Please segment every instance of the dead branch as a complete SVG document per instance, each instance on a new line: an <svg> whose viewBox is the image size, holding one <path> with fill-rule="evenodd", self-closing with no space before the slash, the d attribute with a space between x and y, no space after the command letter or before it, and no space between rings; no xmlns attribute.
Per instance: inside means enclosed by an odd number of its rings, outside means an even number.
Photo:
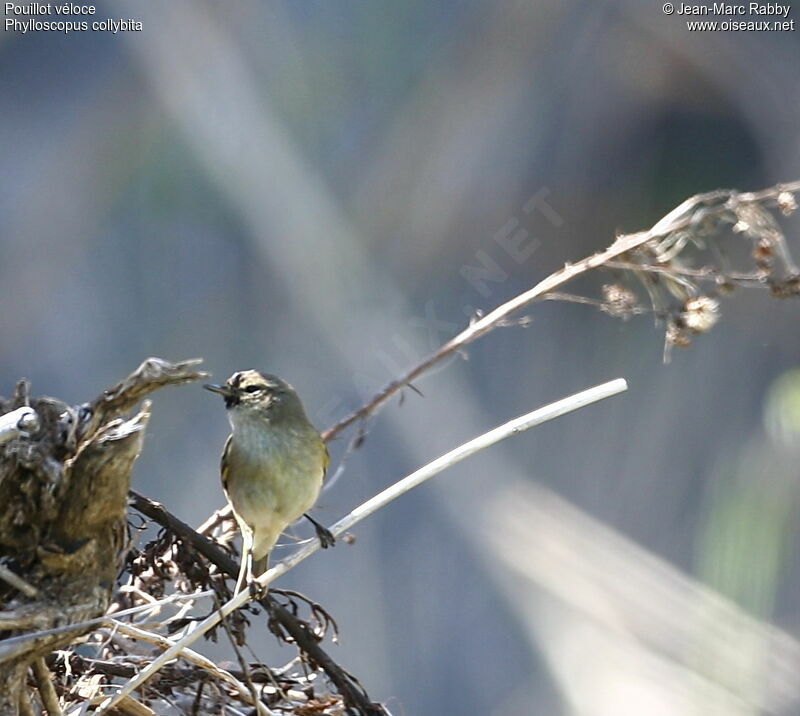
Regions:
<svg viewBox="0 0 800 716"><path fill-rule="evenodd" d="M24 691L27 669L33 665L43 701L51 709L54 695L46 686L42 658L55 649L62 648L92 628L41 634L32 638L3 643L23 633L76 624L105 613L127 550L127 496L131 470L140 452L150 411L147 403L132 418L125 415L149 393L161 387L196 380L206 375L194 369L197 360L174 364L151 357L123 381L84 406L71 406L50 397L31 398L28 382L20 381L11 399L0 399L0 416L25 408L22 423L17 415L16 433L0 445L0 555L6 577L0 584L0 713L12 715L31 703Z"/></svg>
<svg viewBox="0 0 800 716"><path fill-rule="evenodd" d="M743 235L753 243L752 257L756 267L745 275L737 275L737 282L766 286L777 297L800 296L800 273L789 255L784 239L770 210L789 215L797 209L795 193L800 191L800 180L754 192L742 193L732 190L719 190L690 197L646 231L620 236L606 249L556 271L531 288L475 320L466 328L401 376L391 381L362 406L323 432L324 440L331 440L353 424L366 418L404 388L436 365L494 329L508 324L512 315L538 301L547 299L555 291L571 281L595 269L608 268L617 260L616 267L631 265L630 274L668 273L674 284L686 286L686 281L680 281L684 268L678 258L690 246L710 240L727 226L735 233ZM682 346L689 344L692 333L705 332L702 312L686 306L687 302L705 294L693 288L673 310L660 306L660 296L651 295L654 305L650 308L667 322L667 343ZM608 300L607 314L624 316L642 312L635 299L628 310L620 311L618 305ZM678 291L667 280L665 291ZM724 281L725 271L715 270ZM710 304L695 304L701 308ZM707 267L702 272L712 271Z"/></svg>

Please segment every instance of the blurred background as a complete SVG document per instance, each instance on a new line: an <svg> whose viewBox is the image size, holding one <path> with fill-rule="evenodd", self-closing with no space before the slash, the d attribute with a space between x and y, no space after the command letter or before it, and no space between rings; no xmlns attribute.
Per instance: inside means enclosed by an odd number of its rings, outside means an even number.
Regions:
<svg viewBox="0 0 800 716"><path fill-rule="evenodd" d="M0 393L9 395L17 377L31 378L35 392L74 402L89 400L152 354L174 360L202 356L216 380L253 366L293 382L319 429L328 427L464 326L475 311L493 308L563 265L609 245L616 233L647 228L689 195L722 187L749 190L800 178L800 46L796 32L688 32L684 17L664 15L659 3L532 0L525 2L117 1L99 4L96 17L140 20L142 32L0 34ZM355 543L317 554L279 583L306 593L337 617L342 641L331 653L396 714L795 714L800 712L800 530L795 516L800 490L800 304L742 290L724 303L721 324L663 365L663 333L647 316L622 323L585 306L548 303L533 308L531 327L498 329L423 379L373 419L364 447L348 456L341 478L322 495L315 517L330 524L358 503L442 452L520 413L609 378L625 377L629 392L515 438L446 473L358 526ZM223 503L217 462L228 429L221 401L196 386L160 392L133 486L195 525ZM262 627L251 645L274 664L291 657ZM508 254L501 237L527 231L524 255ZM783 222L797 257L800 221ZM300 524L282 548L313 533ZM203 647L221 659L232 658L221 643ZM346 437L332 446L336 466L345 451ZM491 269L492 280L475 280L479 268Z"/></svg>

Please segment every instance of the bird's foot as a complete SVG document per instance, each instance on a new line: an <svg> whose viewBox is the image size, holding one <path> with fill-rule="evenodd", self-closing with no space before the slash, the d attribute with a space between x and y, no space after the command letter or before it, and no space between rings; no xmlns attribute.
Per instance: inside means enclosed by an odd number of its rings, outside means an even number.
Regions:
<svg viewBox="0 0 800 716"><path fill-rule="evenodd" d="M308 514L304 515L314 526L317 538L319 539L321 547L324 549L334 546L336 541L334 535L323 525Z"/></svg>
<svg viewBox="0 0 800 716"><path fill-rule="evenodd" d="M266 597L269 590L267 586L261 585L255 578L251 577L248 581L248 586L251 598L257 602Z"/></svg>
<svg viewBox="0 0 800 716"><path fill-rule="evenodd" d="M315 527L317 538L319 539L321 547L325 549L329 547L335 546L336 541L334 535L325 527L320 525L320 526Z"/></svg>

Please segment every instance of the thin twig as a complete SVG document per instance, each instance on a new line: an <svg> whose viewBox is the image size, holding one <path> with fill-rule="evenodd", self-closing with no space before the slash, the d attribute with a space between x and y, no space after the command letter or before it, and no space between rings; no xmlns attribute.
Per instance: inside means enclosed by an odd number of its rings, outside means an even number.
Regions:
<svg viewBox="0 0 800 716"><path fill-rule="evenodd" d="M623 261L608 261L603 268L637 271L662 274L670 276L683 276L700 280L717 280L722 279L732 282L746 284L768 285L766 277L756 273L722 272L711 267L705 267L694 269L672 264L663 266Z"/></svg>
<svg viewBox="0 0 800 716"><path fill-rule="evenodd" d="M243 674L243 681L252 694L253 702L261 706L263 706L259 692L253 682L248 665L244 658L233 634L227 618L222 617L221 622L225 632L228 637ZM215 599L215 605L218 610L221 606L218 599Z"/></svg>
<svg viewBox="0 0 800 716"><path fill-rule="evenodd" d="M201 703L202 698L202 694L207 681L206 679L201 679L198 687L197 691L193 700L191 714L194 716L198 715Z"/></svg>
<svg viewBox="0 0 800 716"><path fill-rule="evenodd" d="M617 379L561 400L510 421L452 450L399 481L356 508L329 529L336 536L350 529L357 523L405 493L466 458L507 438L518 434L534 426L623 391L628 387L623 379ZM250 597L249 590L242 590L220 609L211 613L204 621L196 624L192 630L172 647L160 655L114 695L101 704L96 715L106 714L126 695L140 687L166 663L179 656L183 648L192 644L210 629L217 625L222 618L247 602ZM313 540L283 561L271 568L255 581L259 586L265 587L320 549L319 540Z"/></svg>
<svg viewBox="0 0 800 716"><path fill-rule="evenodd" d="M603 300L597 299L559 292L551 292L542 296L540 300L548 300L586 305L592 306L604 312L610 312L609 302ZM650 312L650 309L645 308L638 306L634 306L626 309L626 315L639 315Z"/></svg>
<svg viewBox="0 0 800 716"><path fill-rule="evenodd" d="M173 602L196 599L213 596L214 592L209 590L192 594L174 594L154 602L125 609L110 615L106 615L77 623L34 632L4 639L0 643L0 664L18 655L25 646L43 638L75 631L79 632L84 631L89 627L100 626L105 623L110 616L115 618L152 610ZM10 622L0 620L0 626L5 630L11 630Z"/></svg>
<svg viewBox="0 0 800 716"><path fill-rule="evenodd" d="M36 712L35 712L28 693L25 689L20 689L19 698L18 702L19 706L19 716L36 716Z"/></svg>
<svg viewBox="0 0 800 716"><path fill-rule="evenodd" d="M133 678L139 670L131 663L127 661L126 662L77 656L83 666L84 672L100 673L105 675L128 679ZM180 667L176 665L162 671L168 678L189 681L204 680L208 678L209 674L207 670L198 666ZM253 675L254 682L265 682L264 687L270 695L274 694L278 695L281 691L280 685L268 674L260 670ZM237 679L244 679L244 674L240 671L229 668L228 672ZM301 692L287 688L284 693L293 698L297 698Z"/></svg>
<svg viewBox="0 0 800 716"><path fill-rule="evenodd" d="M128 494L131 506L146 516L152 519L175 534L190 541L193 547L205 557L217 565L219 547L215 541L198 532L170 512L161 504L133 490L129 490ZM230 563L236 565L238 575L239 565L232 558L228 557ZM197 540L194 535L203 538ZM222 570L227 572L227 568Z"/></svg>
<svg viewBox="0 0 800 716"><path fill-rule="evenodd" d="M56 692L51 679L51 673L43 658L39 657L33 661L32 668L38 689L45 709L46 709L48 716L62 716L62 713Z"/></svg>
<svg viewBox="0 0 800 716"><path fill-rule="evenodd" d="M38 590L13 571L4 565L0 565L0 578L8 584L29 597L34 598L38 595Z"/></svg>
<svg viewBox="0 0 800 716"><path fill-rule="evenodd" d="M96 601L64 607L54 604L46 608L34 607L25 607L18 610L0 612L0 630L6 631L22 628L28 629L39 628L41 624L56 623L60 620L67 621L72 617L96 610L98 606ZM82 632L71 625L60 628L38 631L0 640L0 664L49 645L50 637L55 634L65 634L75 632L75 636L79 636ZM27 626L18 626L22 624Z"/></svg>
<svg viewBox="0 0 800 716"><path fill-rule="evenodd" d="M573 264L567 264L561 269L548 276L530 289L520 294L478 319L403 375L391 381L365 404L323 432L323 438L328 442L351 425L371 414L408 384L427 372L435 365L502 324L505 319L579 276L655 239L662 238L676 231L692 227L698 219L730 211L739 205L776 198L782 193L800 191L800 180L774 186L757 192L743 193L727 190L720 190L690 197L666 215L648 230L618 237L610 247Z"/></svg>
<svg viewBox="0 0 800 716"><path fill-rule="evenodd" d="M207 535L211 533L215 527L221 524L224 520L232 518L232 512L229 504L227 504L216 511L199 526L196 531L202 534Z"/></svg>
<svg viewBox="0 0 800 716"><path fill-rule="evenodd" d="M217 678L228 683L235 688L245 702L255 706L261 716L276 716L259 699L255 699L247 686L236 678L228 671L219 667L213 662L196 651L188 649L182 651L180 656L190 662L207 671ZM136 639L142 640L165 649L170 650L178 643L159 634L136 627L129 624L111 619L107 619L108 626Z"/></svg>

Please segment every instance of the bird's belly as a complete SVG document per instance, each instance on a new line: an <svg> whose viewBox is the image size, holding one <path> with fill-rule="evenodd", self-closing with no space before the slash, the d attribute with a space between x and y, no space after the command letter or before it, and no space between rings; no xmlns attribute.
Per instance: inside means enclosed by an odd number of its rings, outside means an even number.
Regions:
<svg viewBox="0 0 800 716"><path fill-rule="evenodd" d="M265 474L264 470L259 478L252 480L232 480L229 486L228 495L234 509L237 513L252 529L262 524L280 522L287 524L293 522L312 507L319 493L322 482L321 469L317 477L305 471L288 469L278 474Z"/></svg>
<svg viewBox="0 0 800 716"><path fill-rule="evenodd" d="M262 444L257 460L242 451L237 453L227 484L227 495L237 515L253 529L270 528L280 523L279 531L310 509L316 500L322 485L323 469L321 458L298 450L280 451L265 451Z"/></svg>

